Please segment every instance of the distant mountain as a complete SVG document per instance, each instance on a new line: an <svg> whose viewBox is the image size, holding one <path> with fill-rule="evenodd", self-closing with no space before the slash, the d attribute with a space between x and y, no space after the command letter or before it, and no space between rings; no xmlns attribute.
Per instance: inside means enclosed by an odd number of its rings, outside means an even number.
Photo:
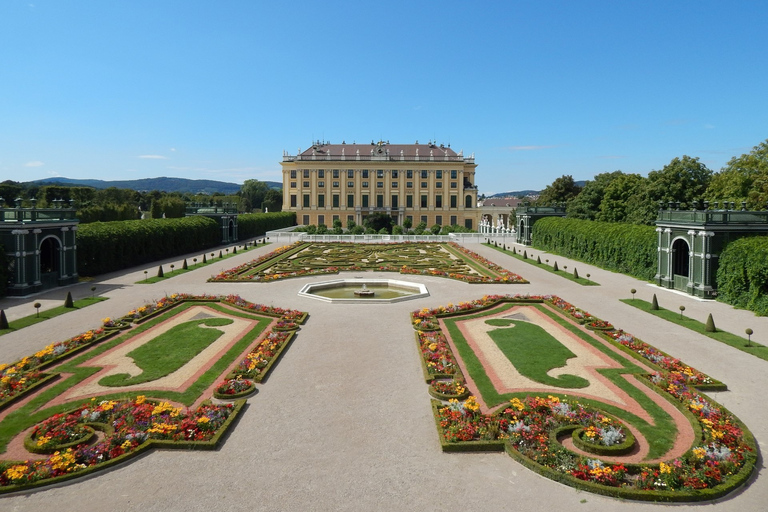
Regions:
<svg viewBox="0 0 768 512"><path fill-rule="evenodd" d="M512 197L529 196L536 196L540 194L540 191L534 190L524 190L520 191L515 191L499 193L487 196L485 197L492 198Z"/></svg>
<svg viewBox="0 0 768 512"><path fill-rule="evenodd" d="M537 196L541 194L542 190L522 190L520 191L516 191L504 192L491 195L486 196L490 198L504 197ZM576 185L583 188L587 182L587 180L574 181Z"/></svg>
<svg viewBox="0 0 768 512"><path fill-rule="evenodd" d="M112 181L89 179L73 179L62 177L53 177L33 181L32 183L51 185L58 184L65 186L77 186L92 187L98 189L104 189L112 187L139 191L144 192L156 190L166 192L174 192L196 194L211 194L218 192L227 195L235 194L240 190L241 185L233 183L211 180L196 180L181 178L158 177L133 180L116 180ZM283 183L270 181L265 182L270 188L281 189Z"/></svg>

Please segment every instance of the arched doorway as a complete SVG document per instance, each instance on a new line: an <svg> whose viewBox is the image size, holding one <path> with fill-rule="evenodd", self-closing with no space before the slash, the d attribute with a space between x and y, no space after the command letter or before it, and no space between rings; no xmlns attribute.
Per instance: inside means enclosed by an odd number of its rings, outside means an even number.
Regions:
<svg viewBox="0 0 768 512"><path fill-rule="evenodd" d="M231 242L236 241L235 230L234 221L230 218L228 225L228 233L227 240Z"/></svg>
<svg viewBox="0 0 768 512"><path fill-rule="evenodd" d="M674 288L680 290L686 290L689 280L689 255L690 249L687 241L682 238L677 238L672 245L672 271L674 282Z"/></svg>
<svg viewBox="0 0 768 512"><path fill-rule="evenodd" d="M60 276L61 264L60 254L61 250L61 242L55 236L50 236L43 239L40 244L39 253L39 263L40 279L43 289L49 289L58 286L58 281Z"/></svg>

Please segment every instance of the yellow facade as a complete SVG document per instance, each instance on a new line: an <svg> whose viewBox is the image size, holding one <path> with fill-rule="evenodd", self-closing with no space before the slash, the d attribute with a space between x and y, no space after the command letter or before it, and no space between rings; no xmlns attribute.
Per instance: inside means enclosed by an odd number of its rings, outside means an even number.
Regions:
<svg viewBox="0 0 768 512"><path fill-rule="evenodd" d="M349 219L361 225L367 216L374 213L384 213L391 216L399 226L409 217L414 227L424 221L428 227L435 225L457 225L476 230L479 218L474 156L466 157L442 145L430 144L392 144L381 142L368 144L338 144L318 143L294 156L285 154L281 163L283 176L283 211L296 211L298 224L332 226L335 219L339 219L346 228Z"/></svg>

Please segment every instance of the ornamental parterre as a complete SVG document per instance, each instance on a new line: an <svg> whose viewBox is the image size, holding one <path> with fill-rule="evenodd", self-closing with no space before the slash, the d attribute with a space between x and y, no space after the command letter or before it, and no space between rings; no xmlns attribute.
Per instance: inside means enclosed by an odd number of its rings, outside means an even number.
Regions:
<svg viewBox="0 0 768 512"><path fill-rule="evenodd" d="M370 270L396 272L403 274L445 277L471 283L523 284L528 282L520 276L453 242L445 244L430 242L403 242L368 244L355 244L343 242L323 243L297 242L293 245L282 247L255 260L224 271L213 277L209 281L266 282L282 279L315 275L336 274L342 271L359 271ZM376 246L388 251L397 250L398 254L374 261L366 260L366 251L375 250ZM413 248L426 251L427 255L418 254L408 258L403 254ZM429 262L418 261L420 256Z"/></svg>
<svg viewBox="0 0 768 512"><path fill-rule="evenodd" d="M660 370L645 376L650 385L668 395L684 409L693 422L698 423L697 436L692 445L682 456L656 463L621 463L618 457L609 457L612 461L566 448L563 441L576 431L586 448L593 444L604 450L626 442L626 427L619 421L573 399L550 395L545 397L533 395L516 397L493 413L482 413L474 395L464 400L433 401L433 408L443 450L450 451L505 450L514 458L535 471L572 486L610 496L651 501L695 501L712 499L725 495L746 482L754 469L757 449L753 436L739 420L714 401L696 392L693 387L723 386L710 377L555 296L488 296L472 301L415 311L411 314L414 327L421 321L430 321L480 311L504 302L544 302L562 311L575 322L587 328L593 323L601 327L595 335L626 348L632 354L650 362ZM453 384L440 384L441 389L449 389L465 382L449 344L441 330L418 333L428 379L438 361L450 362Z"/></svg>
<svg viewBox="0 0 768 512"><path fill-rule="evenodd" d="M63 412L58 412L32 426L23 443L29 452L45 455L35 460L0 460L0 493L17 491L76 477L131 457L153 446L168 448L214 449L227 426L243 407L244 399L221 405L205 401L194 409L186 409L180 405L140 395L129 398L94 398ZM306 312L252 303L236 295L223 296L172 294L132 310L118 320L109 319L105 324L140 324L185 302L216 302L229 305L234 309L276 318L272 325L283 327L265 332L240 364L236 376L228 376L214 388L214 394L237 395L253 387L253 380L260 381L307 317ZM10 365L0 365L0 410L7 409L24 396L46 390L49 382L57 377L57 372L46 373L43 368L59 363L118 334L118 330L99 328L51 345ZM12 409L4 420L18 416L28 418L30 413L22 410Z"/></svg>

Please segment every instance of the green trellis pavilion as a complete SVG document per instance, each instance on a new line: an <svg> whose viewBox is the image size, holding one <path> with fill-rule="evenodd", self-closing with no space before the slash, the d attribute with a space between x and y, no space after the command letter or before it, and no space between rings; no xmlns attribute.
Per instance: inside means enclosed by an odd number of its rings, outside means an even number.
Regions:
<svg viewBox="0 0 768 512"><path fill-rule="evenodd" d="M716 276L719 256L725 246L731 241L747 236L768 235L768 211L747 211L745 202L741 206L741 210L735 210L733 202L723 203L722 209L718 209L718 203L713 203L711 210L709 202L704 201L702 210L695 201L692 210L679 210L679 203L660 204L660 208L656 222L658 239L658 261L655 282L660 286L685 292L692 295L704 298L713 298L717 295L716 284Z"/></svg>

